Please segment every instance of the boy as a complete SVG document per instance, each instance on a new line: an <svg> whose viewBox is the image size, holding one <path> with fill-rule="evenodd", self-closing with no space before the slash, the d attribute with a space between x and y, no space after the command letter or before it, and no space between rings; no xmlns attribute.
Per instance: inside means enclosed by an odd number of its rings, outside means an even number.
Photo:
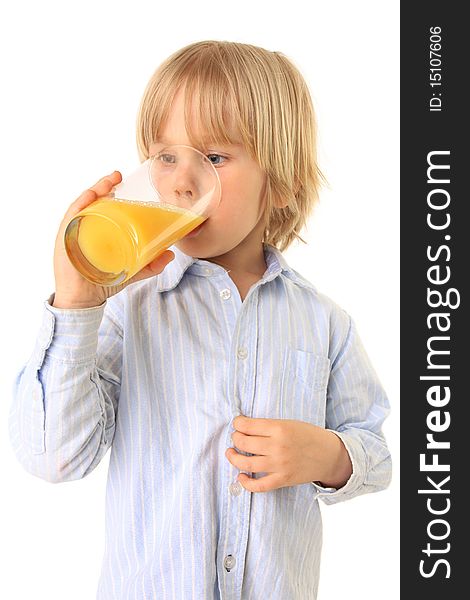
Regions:
<svg viewBox="0 0 470 600"><path fill-rule="evenodd" d="M194 236L186 237L146 267L127 284L107 289L88 283L70 265L63 246L64 227L76 213L122 180L118 171L104 178L70 205L58 232L54 260L56 291L45 304L44 321L32 357L18 376L10 423L12 444L19 460L30 473L56 483L82 478L94 469L112 444L107 491L106 543L97 597L101 600L141 599L302 600L316 598L321 550L321 518L317 499L330 504L387 487L390 479L390 456L380 428L390 408L385 394L361 344L353 321L343 310L287 265L281 253L297 237L316 202L322 176L316 163L314 112L306 85L296 68L283 55L236 42L197 42L175 53L154 73L145 92L138 117L137 140L142 161L169 144L191 144L205 153L217 168L222 186L222 204Z"/></svg>

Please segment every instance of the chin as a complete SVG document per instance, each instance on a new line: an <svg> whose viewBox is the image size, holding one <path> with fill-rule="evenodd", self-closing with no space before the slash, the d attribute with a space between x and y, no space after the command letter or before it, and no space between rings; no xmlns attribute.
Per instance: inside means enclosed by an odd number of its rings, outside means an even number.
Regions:
<svg viewBox="0 0 470 600"><path fill-rule="evenodd" d="M174 244L180 251L187 255L195 258L204 259L220 256L230 251L231 247L217 247L216 245L204 242L196 237L191 239L181 240Z"/></svg>

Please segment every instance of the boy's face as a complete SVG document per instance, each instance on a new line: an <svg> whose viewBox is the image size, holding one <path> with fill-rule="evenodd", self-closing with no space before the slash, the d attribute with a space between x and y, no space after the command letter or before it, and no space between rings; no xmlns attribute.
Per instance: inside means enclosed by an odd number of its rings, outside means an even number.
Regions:
<svg viewBox="0 0 470 600"><path fill-rule="evenodd" d="M263 224L262 220L264 192L266 175L240 142L232 145L210 144L204 151L214 165L220 178L222 194L219 207L212 214L193 237L186 237L175 244L182 252L190 256L206 259L231 254L236 259L237 254L245 260L253 250L253 256L260 253L262 248ZM179 91L174 100L167 120L161 129L159 139L149 149L151 156L167 145L180 144L191 145L185 126L184 115L184 89Z"/></svg>

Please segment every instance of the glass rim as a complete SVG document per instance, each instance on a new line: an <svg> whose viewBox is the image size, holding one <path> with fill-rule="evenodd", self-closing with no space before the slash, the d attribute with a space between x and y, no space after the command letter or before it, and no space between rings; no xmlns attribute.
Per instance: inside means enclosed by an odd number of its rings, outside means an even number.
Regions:
<svg viewBox="0 0 470 600"><path fill-rule="evenodd" d="M171 148L184 148L192 150L201 155L211 168L216 180L216 185L218 192L218 198L217 207L220 203L221 199L221 193L222 189L219 175L215 167L203 152L192 146L185 144L168 144L160 150L148 158L146 162L148 162L148 175L149 181L152 187L156 193L159 198L161 195L155 184L152 179L152 170L151 168L153 163L166 149Z"/></svg>

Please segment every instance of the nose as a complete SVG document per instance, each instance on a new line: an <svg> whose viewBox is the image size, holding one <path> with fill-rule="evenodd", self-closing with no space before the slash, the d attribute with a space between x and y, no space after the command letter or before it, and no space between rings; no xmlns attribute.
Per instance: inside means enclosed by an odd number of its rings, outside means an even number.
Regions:
<svg viewBox="0 0 470 600"><path fill-rule="evenodd" d="M173 192L176 198L194 201L197 195L197 175L194 167L191 163L191 161L183 160L179 160L175 166L175 169L173 175Z"/></svg>

